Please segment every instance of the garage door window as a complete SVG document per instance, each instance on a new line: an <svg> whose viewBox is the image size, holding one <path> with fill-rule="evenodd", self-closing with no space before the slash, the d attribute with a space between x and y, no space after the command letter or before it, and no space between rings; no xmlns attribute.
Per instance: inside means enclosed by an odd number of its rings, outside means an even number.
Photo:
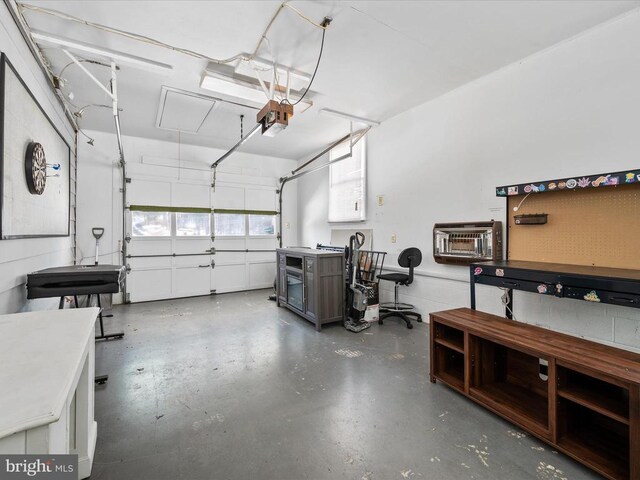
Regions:
<svg viewBox="0 0 640 480"><path fill-rule="evenodd" d="M245 215L239 214L220 214L216 213L214 216L215 230L215 236L244 236L246 232L245 219Z"/></svg>
<svg viewBox="0 0 640 480"><path fill-rule="evenodd" d="M132 236L141 237L162 237L171 236L171 213L166 212L131 211L132 221Z"/></svg>
<svg viewBox="0 0 640 480"><path fill-rule="evenodd" d="M262 236L266 235L270 236L275 235L275 225L276 217L273 215L248 215L249 233L250 236Z"/></svg>
<svg viewBox="0 0 640 480"><path fill-rule="evenodd" d="M210 222L210 214L206 213L182 213L178 212L176 215L176 236L210 236L211 229Z"/></svg>

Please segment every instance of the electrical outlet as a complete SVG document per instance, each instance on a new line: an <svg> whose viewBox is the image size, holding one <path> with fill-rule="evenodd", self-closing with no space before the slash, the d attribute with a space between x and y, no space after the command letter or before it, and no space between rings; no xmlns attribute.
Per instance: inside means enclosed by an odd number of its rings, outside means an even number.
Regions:
<svg viewBox="0 0 640 480"><path fill-rule="evenodd" d="M378 197L377 195L378 206L383 206L384 204L384 195L379 195Z"/></svg>
<svg viewBox="0 0 640 480"><path fill-rule="evenodd" d="M397 239L397 237L395 233L394 232L391 236L391 243L396 243Z"/></svg>

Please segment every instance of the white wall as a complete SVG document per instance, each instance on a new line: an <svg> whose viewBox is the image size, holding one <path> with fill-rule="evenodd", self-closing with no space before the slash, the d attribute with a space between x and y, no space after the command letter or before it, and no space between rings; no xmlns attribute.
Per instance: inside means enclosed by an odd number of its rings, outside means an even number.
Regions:
<svg viewBox="0 0 640 480"><path fill-rule="evenodd" d="M467 271L464 267L437 265L432 258L432 227L435 222L505 219L505 199L495 198L495 186L571 176L579 176L638 167L640 146L640 10L635 10L632 14L597 28L569 41L503 69L391 119L370 133L368 145L368 220L361 228L374 228L374 249L389 251L388 265L397 265L396 256L404 247L417 246L423 251L424 260L414 285L402 289L404 300L416 304L422 313L469 305ZM640 351L640 310L543 297L516 291L515 298L515 315L520 320ZM299 211L300 243L307 245L329 241L331 225L327 223L328 174L325 170L299 179L300 202ZM499 289L479 286L479 309L501 314ZM385 195L384 206L377 206L377 195ZM640 221L636 212L629 215L630 221ZM397 233L397 243L390 243L391 233ZM594 229L607 227L595 224Z"/></svg>
<svg viewBox="0 0 640 480"><path fill-rule="evenodd" d="M122 237L121 171L118 165L119 159L116 136L110 133L87 131L87 135L95 139L94 146L87 145L85 137L79 136L78 153L78 226L77 241L78 263L92 263L95 252L95 241L91 232L91 227L105 227L105 233L100 242L100 263L121 264L119 243ZM207 168L225 152L218 149L126 136L122 139L127 164L131 166L142 163L143 158L156 157L177 164L178 157L183 162L194 162L205 167L203 171L187 170L183 169L181 175L211 178ZM235 177L255 176L275 180L295 168L297 161L236 152L222 163L218 170L218 179L230 181ZM288 186L283 205L283 218L285 223L289 223L289 228L284 228L283 241L285 245L297 244L297 187ZM123 128L126 132L126 111L122 115Z"/></svg>
<svg viewBox="0 0 640 480"><path fill-rule="evenodd" d="M27 302L25 285L27 273L52 266L68 265L73 263L73 236L65 237L0 241L0 314L31 310L38 310L57 307L57 299L46 299ZM65 117L62 109L46 78L42 72L15 24L4 2L0 7L0 49L4 52L32 93L56 126L63 134L70 145L74 146L74 135L72 127ZM71 172L72 192L71 201L74 202L74 193L75 173L72 167ZM75 227L71 224L71 232Z"/></svg>

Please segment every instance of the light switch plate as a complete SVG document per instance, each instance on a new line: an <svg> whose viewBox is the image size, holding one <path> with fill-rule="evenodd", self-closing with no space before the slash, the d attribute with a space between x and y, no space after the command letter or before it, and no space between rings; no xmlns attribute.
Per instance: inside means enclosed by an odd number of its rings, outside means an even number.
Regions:
<svg viewBox="0 0 640 480"><path fill-rule="evenodd" d="M397 239L397 237L395 233L394 232L391 236L391 243L396 243Z"/></svg>
<svg viewBox="0 0 640 480"><path fill-rule="evenodd" d="M378 197L377 195L378 206L383 206L384 204L384 195L379 195Z"/></svg>

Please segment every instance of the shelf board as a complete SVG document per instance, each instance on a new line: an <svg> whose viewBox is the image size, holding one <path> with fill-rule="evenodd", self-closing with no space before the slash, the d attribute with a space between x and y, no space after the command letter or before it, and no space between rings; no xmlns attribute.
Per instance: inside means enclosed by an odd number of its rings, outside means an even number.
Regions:
<svg viewBox="0 0 640 480"><path fill-rule="evenodd" d="M601 448L608 443L599 438L595 438L584 433L567 435L558 440L558 446L569 455L592 468L605 477L612 480L620 480L629 479L628 459L623 459L611 451Z"/></svg>
<svg viewBox="0 0 640 480"><path fill-rule="evenodd" d="M558 391L558 395L563 398L570 400L583 406L624 424L629 426L629 407L622 401L592 389L575 385L561 387Z"/></svg>
<svg viewBox="0 0 640 480"><path fill-rule="evenodd" d="M464 355L465 352L463 342L459 342L451 339L448 339L437 337L433 340L438 344L455 351Z"/></svg>
<svg viewBox="0 0 640 480"><path fill-rule="evenodd" d="M464 392L464 384L463 373L457 372L452 373L445 371L439 371L434 374L435 377L448 385L453 388L462 392Z"/></svg>
<svg viewBox="0 0 640 480"><path fill-rule="evenodd" d="M508 417L513 417L514 414L533 423L540 429L545 432L549 432L548 419L548 399L530 390L515 384L507 382L496 382L471 388L470 392L471 396L479 399L491 406L497 411L501 412Z"/></svg>

